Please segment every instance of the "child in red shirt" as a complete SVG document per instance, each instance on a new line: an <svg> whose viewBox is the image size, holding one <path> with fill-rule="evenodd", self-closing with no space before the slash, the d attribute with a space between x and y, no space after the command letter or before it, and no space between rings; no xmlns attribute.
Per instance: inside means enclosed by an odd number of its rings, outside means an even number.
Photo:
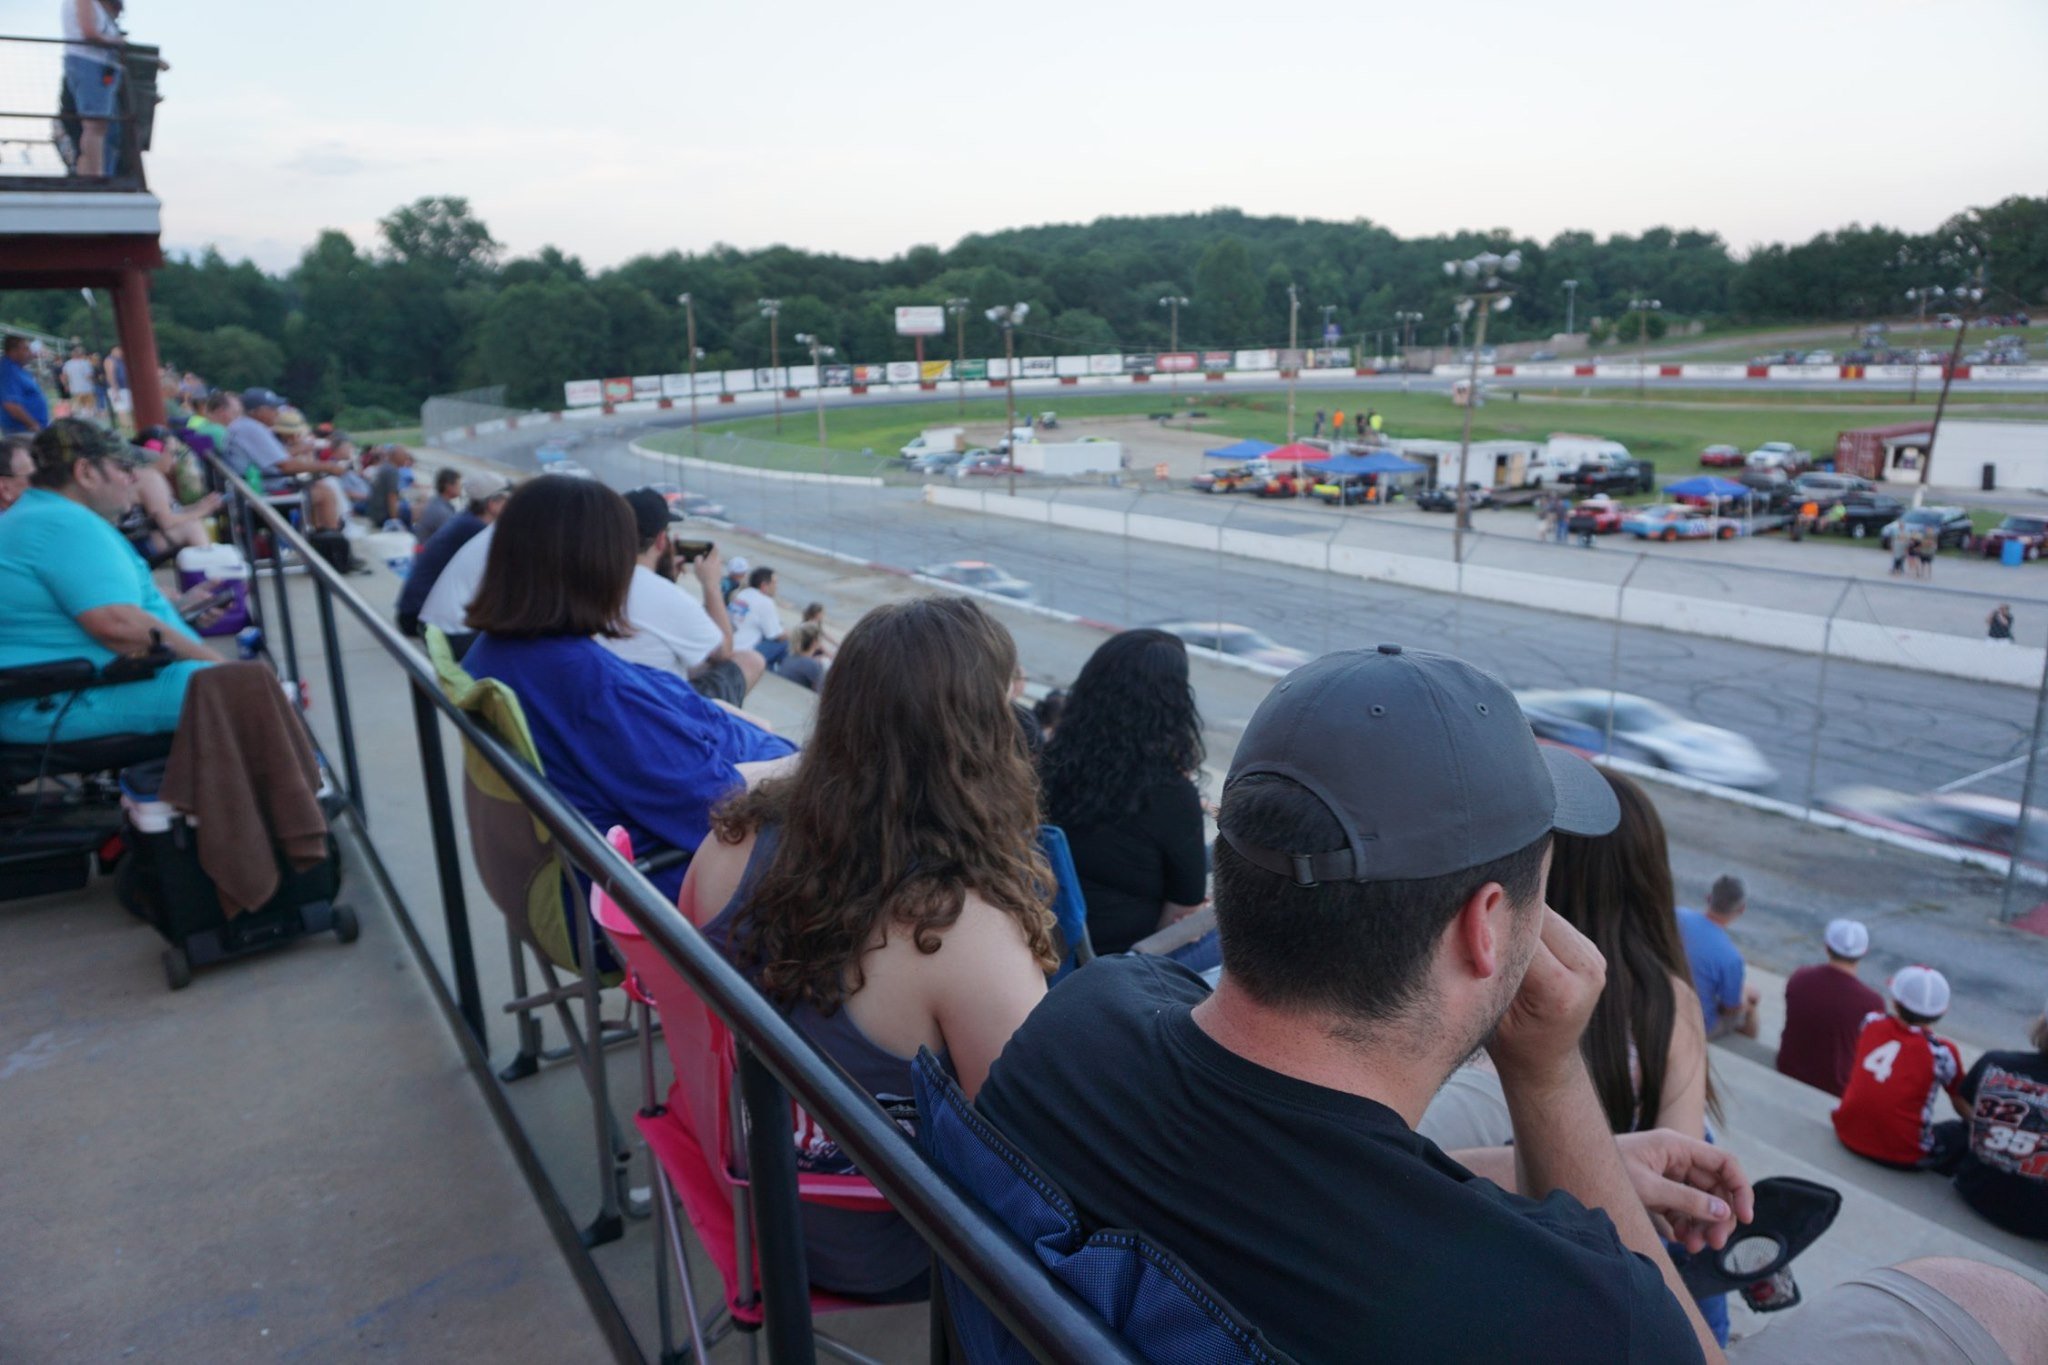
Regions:
<svg viewBox="0 0 2048 1365"><path fill-rule="evenodd" d="M1952 1170L1967 1149L1967 1135L1962 1120L1935 1122L1936 1103L1944 1090L1958 1115L1970 1113L1959 1088L1963 1070L1957 1045L1930 1030L1950 1003L1950 987L1940 972L1917 964L1900 970L1889 985L1895 1013L1870 1015L1858 1038L1848 1084L1832 1119L1839 1139L1850 1150L1875 1161L1907 1169Z"/></svg>

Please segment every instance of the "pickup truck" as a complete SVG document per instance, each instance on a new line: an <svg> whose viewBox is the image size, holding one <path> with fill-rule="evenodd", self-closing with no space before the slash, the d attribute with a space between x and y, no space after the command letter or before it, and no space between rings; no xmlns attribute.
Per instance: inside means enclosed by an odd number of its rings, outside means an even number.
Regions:
<svg viewBox="0 0 2048 1365"><path fill-rule="evenodd" d="M1655 468L1648 460L1628 458L1602 464L1588 464L1560 477L1560 482L1580 489L1587 493L1625 494L1651 491L1655 486Z"/></svg>

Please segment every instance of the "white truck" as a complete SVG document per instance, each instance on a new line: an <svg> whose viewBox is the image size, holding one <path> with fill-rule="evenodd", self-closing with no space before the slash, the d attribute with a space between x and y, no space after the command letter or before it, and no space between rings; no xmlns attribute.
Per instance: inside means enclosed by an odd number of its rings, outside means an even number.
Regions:
<svg viewBox="0 0 2048 1365"><path fill-rule="evenodd" d="M1605 438L1569 433L1553 433L1543 447L1532 456L1526 468L1525 481L1528 487L1556 486L1568 475L1588 465L1612 466L1632 458L1625 445Z"/></svg>
<svg viewBox="0 0 2048 1365"><path fill-rule="evenodd" d="M963 449L965 432L963 427L957 426L928 428L899 450L900 456L907 461L913 461L926 456L942 453L957 452Z"/></svg>

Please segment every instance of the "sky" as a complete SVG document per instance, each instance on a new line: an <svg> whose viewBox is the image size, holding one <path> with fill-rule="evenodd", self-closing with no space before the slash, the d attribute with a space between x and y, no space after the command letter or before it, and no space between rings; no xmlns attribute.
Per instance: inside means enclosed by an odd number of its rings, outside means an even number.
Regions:
<svg viewBox="0 0 2048 1365"><path fill-rule="evenodd" d="M2048 120L2024 115L2032 100L1957 67L1988 72L2048 55L2045 0L1545 0L1318 4L1032 0L1030 4L663 3L658 0L353 0L348 4L130 0L126 27L169 60L147 174L164 203L164 243L287 268L323 227L372 241L377 218L420 195L464 195L512 256L553 244L599 268L645 252L779 244L873 258L1005 227L1213 208L1378 223L1404 235L1501 226L1542 240L1571 227L1606 235L1662 225L1716 230L1738 250L1861 221L1924 231L1961 208L2047 188ZM0 33L56 34L59 0L0 0Z"/></svg>

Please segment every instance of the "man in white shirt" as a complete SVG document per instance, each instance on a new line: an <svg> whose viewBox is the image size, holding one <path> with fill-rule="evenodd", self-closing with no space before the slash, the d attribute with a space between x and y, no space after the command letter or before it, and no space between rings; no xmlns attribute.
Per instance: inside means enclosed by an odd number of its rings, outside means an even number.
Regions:
<svg viewBox="0 0 2048 1365"><path fill-rule="evenodd" d="M754 567L747 576L748 586L733 593L729 605L736 647L757 650L773 671L816 691L825 671L820 660L791 653L788 636L779 614L777 572L770 566Z"/></svg>
<svg viewBox="0 0 2048 1365"><path fill-rule="evenodd" d="M83 346L75 345L69 358L61 368L62 379L72 407L72 415L90 419L97 415L96 368Z"/></svg>
<svg viewBox="0 0 2048 1365"><path fill-rule="evenodd" d="M688 562L699 592L694 596L677 581L676 549L670 534L670 524L682 520L658 491L641 487L624 495L635 515L640 548L624 614L633 634L620 638L600 638L599 643L627 661L679 672L701 696L738 706L767 667L762 654L750 649L735 649L733 632L719 586L723 567L715 547Z"/></svg>
<svg viewBox="0 0 2048 1365"><path fill-rule="evenodd" d="M455 658L460 661L473 641L473 633L466 621L467 610L481 583L496 525L495 520L463 545L442 571L419 611L420 624L436 626L446 635Z"/></svg>

